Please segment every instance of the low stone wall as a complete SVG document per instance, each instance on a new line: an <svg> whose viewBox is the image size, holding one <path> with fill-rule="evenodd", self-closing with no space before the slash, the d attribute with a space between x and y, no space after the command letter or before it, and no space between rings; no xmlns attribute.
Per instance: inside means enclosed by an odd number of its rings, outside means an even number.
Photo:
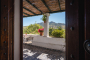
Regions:
<svg viewBox="0 0 90 60"><path fill-rule="evenodd" d="M53 49L65 51L65 39L63 38L57 38L47 37L36 35L30 35L30 37L33 37L32 45L43 47Z"/></svg>

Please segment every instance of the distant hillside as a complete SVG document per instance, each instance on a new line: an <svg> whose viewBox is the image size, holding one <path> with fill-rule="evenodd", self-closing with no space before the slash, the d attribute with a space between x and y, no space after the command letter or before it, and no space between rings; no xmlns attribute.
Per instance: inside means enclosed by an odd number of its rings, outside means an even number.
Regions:
<svg viewBox="0 0 90 60"><path fill-rule="evenodd" d="M49 28L54 27L52 28L57 28L59 26L63 29L65 29L65 24L63 23L56 23L52 21L50 22L49 23ZM44 23L42 22L40 23L36 23L39 24L42 26L44 26Z"/></svg>
<svg viewBox="0 0 90 60"><path fill-rule="evenodd" d="M53 27L51 28L57 28L59 26L63 29L65 29L65 24L63 23L56 23L52 21L50 22L49 23L49 28ZM44 23L42 22L40 23L36 23L39 24L44 27ZM28 26L24 26L23 29L24 29Z"/></svg>

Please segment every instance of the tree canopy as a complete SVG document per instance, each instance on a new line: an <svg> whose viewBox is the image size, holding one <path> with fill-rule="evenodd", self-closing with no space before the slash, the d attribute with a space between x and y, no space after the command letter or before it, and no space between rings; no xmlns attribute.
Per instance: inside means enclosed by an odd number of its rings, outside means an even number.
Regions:
<svg viewBox="0 0 90 60"><path fill-rule="evenodd" d="M38 29L42 29L43 27L38 24L32 24L28 26L24 29L23 30L23 34L27 33L28 34L39 34Z"/></svg>

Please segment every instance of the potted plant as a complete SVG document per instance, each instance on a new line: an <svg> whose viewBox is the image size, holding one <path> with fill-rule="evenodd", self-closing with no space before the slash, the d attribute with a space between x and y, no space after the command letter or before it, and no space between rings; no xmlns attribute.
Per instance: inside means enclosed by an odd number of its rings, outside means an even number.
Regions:
<svg viewBox="0 0 90 60"><path fill-rule="evenodd" d="M40 36L44 36L43 35L44 28L42 29L38 29L38 31L40 34Z"/></svg>
<svg viewBox="0 0 90 60"><path fill-rule="evenodd" d="M45 24L46 22L46 20L47 16L43 14L43 15L42 19L41 17L42 21L44 21Z"/></svg>

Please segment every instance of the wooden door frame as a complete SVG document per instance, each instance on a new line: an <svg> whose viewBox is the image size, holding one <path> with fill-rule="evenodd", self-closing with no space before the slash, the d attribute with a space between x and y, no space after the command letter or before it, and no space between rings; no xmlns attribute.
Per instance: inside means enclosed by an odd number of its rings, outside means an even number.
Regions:
<svg viewBox="0 0 90 60"><path fill-rule="evenodd" d="M1 7L0 12L0 59L3 60L1 59L5 60L3 59L9 60L13 60L14 58L14 0L9 0L3 1L5 0L0 0L0 9ZM5 52L5 56L4 54ZM4 31L4 29L5 29L5 30ZM2 34L2 32L3 32L3 33ZM4 38L5 38L5 39L4 40Z"/></svg>
<svg viewBox="0 0 90 60"><path fill-rule="evenodd" d="M20 60L23 60L23 0L20 0Z"/></svg>
<svg viewBox="0 0 90 60"><path fill-rule="evenodd" d="M89 4L90 0L84 0L85 2L85 6L84 4L85 10L84 8L85 12L84 18L85 20L85 40L90 40L90 5L89 7L90 3ZM88 54L85 50L85 60L90 60L90 54Z"/></svg>
<svg viewBox="0 0 90 60"><path fill-rule="evenodd" d="M82 0L83 2L82 4L80 0L75 0L78 5L78 7L77 8L78 10L77 10L78 12L77 13L78 13L78 20L76 19L78 22L77 23L78 23L78 27L77 28L79 30L79 33L78 36L79 36L79 39L75 41L75 39L73 40L79 44L78 46L80 46L78 48L76 46L74 46L75 47L75 49L78 49L79 50L78 53L79 53L78 57L75 57L77 55L77 53L76 54L74 54L74 56L75 58L79 59L79 60L82 59L83 56L83 60L85 60L85 52L83 47L83 43L85 39L84 37L84 5L83 4L84 4L84 0ZM70 52L68 53L69 46L68 45L69 42L68 41L70 40L68 38L70 35L68 35L69 33L68 31L70 31L70 26L68 25L68 21L69 21L68 16L72 16L68 13L67 15L67 12L70 12L69 9L67 7L69 7L71 0L65 0L66 1L65 6L68 6L65 8L66 9L66 60L71 60L74 59L74 58L70 58L71 57L71 55L69 54ZM20 0L20 21L21 23L20 23L20 60L23 60L23 0ZM75 10L73 9L73 6L72 7L70 7L72 10L74 10L73 12L75 12ZM71 51L72 52L72 57L74 52L73 51ZM75 4L75 3L74 3ZM71 13L72 14L72 13ZM82 14L81 14L82 13ZM69 15L68 14L69 14ZM68 15L68 16L67 16ZM74 17L73 17L74 18ZM74 19L75 20L75 19ZM71 21L72 22L72 21ZM72 27L72 26L71 26ZM76 26L75 26L76 27ZM82 26L83 26L83 27ZM83 30L82 29L83 29ZM74 35L73 35L74 36ZM75 43L76 44L76 43Z"/></svg>

